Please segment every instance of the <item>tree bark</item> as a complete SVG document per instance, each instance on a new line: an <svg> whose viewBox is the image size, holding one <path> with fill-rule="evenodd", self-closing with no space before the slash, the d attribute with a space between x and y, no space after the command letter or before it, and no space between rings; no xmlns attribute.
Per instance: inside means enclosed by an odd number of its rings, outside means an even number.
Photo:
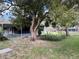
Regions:
<svg viewBox="0 0 79 59"><path fill-rule="evenodd" d="M66 36L69 36L68 27L65 27L65 30Z"/></svg>
<svg viewBox="0 0 79 59"><path fill-rule="evenodd" d="M37 40L37 37L36 32L32 31L31 32L31 40L33 41Z"/></svg>
<svg viewBox="0 0 79 59"><path fill-rule="evenodd" d="M33 17L32 23L30 28L31 36L31 40L34 41L38 39L37 36L37 29L40 23L40 20L38 20L37 24L35 23L36 19L34 18Z"/></svg>

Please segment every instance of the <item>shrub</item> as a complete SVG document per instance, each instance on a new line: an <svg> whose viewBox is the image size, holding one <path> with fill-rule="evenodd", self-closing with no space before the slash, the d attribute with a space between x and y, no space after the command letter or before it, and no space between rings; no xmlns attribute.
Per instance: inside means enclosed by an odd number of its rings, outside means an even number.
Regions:
<svg viewBox="0 0 79 59"><path fill-rule="evenodd" d="M41 35L41 31L43 31L44 27L45 26L39 26L38 31L39 37Z"/></svg>
<svg viewBox="0 0 79 59"><path fill-rule="evenodd" d="M66 38L66 36L64 35L42 35L41 38L43 40L54 41L61 41L61 40Z"/></svg>
<svg viewBox="0 0 79 59"><path fill-rule="evenodd" d="M43 30L41 35L64 35L64 33L62 32L45 32Z"/></svg>
<svg viewBox="0 0 79 59"><path fill-rule="evenodd" d="M9 39L5 37L4 37L1 33L0 36L0 41L4 41Z"/></svg>

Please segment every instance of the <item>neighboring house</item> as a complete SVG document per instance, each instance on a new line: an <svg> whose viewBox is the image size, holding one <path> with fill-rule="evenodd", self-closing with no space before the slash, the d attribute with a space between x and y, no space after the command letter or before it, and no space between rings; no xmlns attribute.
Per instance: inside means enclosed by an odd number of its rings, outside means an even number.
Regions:
<svg viewBox="0 0 79 59"><path fill-rule="evenodd" d="M13 33L11 34L16 33L21 33L21 29L19 30L14 27L12 23L12 21L5 20L1 20L0 18L0 33L6 33L10 34ZM28 28L26 28L24 29L27 30L27 31L25 31L24 30L23 28L22 30L22 33L25 32L28 32L28 30Z"/></svg>
<svg viewBox="0 0 79 59"><path fill-rule="evenodd" d="M64 31L66 29L63 27L59 26L55 28L52 27L52 25L48 27L45 27L45 22L44 20L41 24L41 26L44 26L44 32L53 32L60 31ZM77 25L73 27L69 27L68 30L68 31L73 32L79 32L79 24L77 24ZM43 32L43 31L42 30L42 32Z"/></svg>
<svg viewBox="0 0 79 59"><path fill-rule="evenodd" d="M79 24L76 26L75 26L78 32L79 32Z"/></svg>
<svg viewBox="0 0 79 59"><path fill-rule="evenodd" d="M10 21L4 20L0 20L0 30L1 28L0 33L10 32L12 29L12 23Z"/></svg>
<svg viewBox="0 0 79 59"><path fill-rule="evenodd" d="M78 31L77 27L71 27L67 29L70 31L74 31L72 32Z"/></svg>
<svg viewBox="0 0 79 59"><path fill-rule="evenodd" d="M6 29L11 28L12 24L11 26L12 23L10 21L4 20L0 20L0 27L3 27L1 28Z"/></svg>

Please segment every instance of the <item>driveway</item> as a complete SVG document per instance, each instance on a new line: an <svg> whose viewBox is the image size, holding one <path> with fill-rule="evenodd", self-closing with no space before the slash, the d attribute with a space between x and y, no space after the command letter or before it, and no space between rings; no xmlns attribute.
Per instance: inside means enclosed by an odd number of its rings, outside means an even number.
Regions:
<svg viewBox="0 0 79 59"><path fill-rule="evenodd" d="M21 38L30 36L30 33L23 34L19 34L13 33L14 34L5 33L7 34L2 34L9 39L14 39L19 38L17 39Z"/></svg>

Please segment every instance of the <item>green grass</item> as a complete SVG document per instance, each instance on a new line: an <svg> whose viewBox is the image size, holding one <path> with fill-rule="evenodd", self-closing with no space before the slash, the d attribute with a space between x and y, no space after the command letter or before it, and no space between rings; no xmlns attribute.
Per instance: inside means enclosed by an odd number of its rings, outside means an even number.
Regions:
<svg viewBox="0 0 79 59"><path fill-rule="evenodd" d="M67 51L68 56L70 52L71 53L74 52L75 53L79 53L79 36L72 36L70 37L69 37L66 39L60 42L61 48L60 46L61 51Z"/></svg>
<svg viewBox="0 0 79 59"><path fill-rule="evenodd" d="M38 55L42 56L42 55L47 57L47 59L79 59L79 36L73 36L69 37L66 39L62 41L56 42L55 42L51 42L56 44L57 43L57 45L61 47L56 47L46 48L45 47L41 48L33 48L32 53L36 54L34 55Z"/></svg>
<svg viewBox="0 0 79 59"><path fill-rule="evenodd" d="M32 43L31 41L31 43L26 40L23 40L19 41L21 40L17 41L16 39L16 44L15 44L11 41L6 41L0 42L0 48L3 48L10 47L10 43L12 45L16 45L14 49L14 52L17 52L12 55L15 55L7 59L14 59L12 58L16 59L16 55L17 57L17 59L79 59L79 36L71 36L69 37L68 37L64 40L56 42L54 41L42 41L42 43L38 43L39 40L36 41Z"/></svg>
<svg viewBox="0 0 79 59"><path fill-rule="evenodd" d="M32 53L36 54L34 55L38 55L43 56L41 55L48 57L47 59L79 59L79 36L73 36L69 37L64 40L57 42L50 42L53 44L54 43L60 47L54 47L48 48L42 47L44 48L33 48Z"/></svg>
<svg viewBox="0 0 79 59"><path fill-rule="evenodd" d="M10 45L9 41L10 42L11 41L6 40L8 41L0 41L0 49L8 48Z"/></svg>
<svg viewBox="0 0 79 59"><path fill-rule="evenodd" d="M63 47L70 48L72 48L79 49L79 36L70 36L72 37L68 37L66 40L62 41Z"/></svg>

